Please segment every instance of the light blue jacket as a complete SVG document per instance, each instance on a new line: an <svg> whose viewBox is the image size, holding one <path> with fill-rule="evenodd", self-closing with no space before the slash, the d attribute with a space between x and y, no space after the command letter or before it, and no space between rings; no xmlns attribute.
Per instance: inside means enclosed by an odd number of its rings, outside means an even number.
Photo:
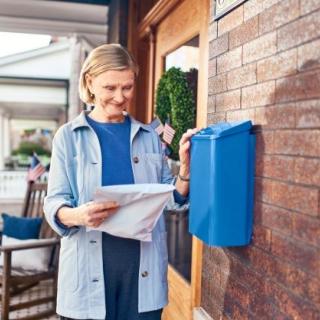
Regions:
<svg viewBox="0 0 320 320"><path fill-rule="evenodd" d="M85 227L78 227L66 228L56 220L56 211L63 206L75 207L92 200L92 195L96 187L101 185L101 172L102 162L99 141L94 131L86 121L85 113L83 111L77 118L61 127L57 132L54 138L47 196L45 200L44 209L47 220L53 229L62 237L61 244L59 267L57 307L57 313L66 317L81 319L105 319L105 294L102 255L102 234L98 231L86 232ZM153 231L153 242L141 242L141 250L139 276L138 308L139 312L145 312L162 308L168 303L168 296L167 273L168 259L164 218L162 216ZM151 127L143 124L131 118L131 132L130 136L131 154L132 164L135 183L172 183L172 177L166 161L162 154L159 137Z"/></svg>

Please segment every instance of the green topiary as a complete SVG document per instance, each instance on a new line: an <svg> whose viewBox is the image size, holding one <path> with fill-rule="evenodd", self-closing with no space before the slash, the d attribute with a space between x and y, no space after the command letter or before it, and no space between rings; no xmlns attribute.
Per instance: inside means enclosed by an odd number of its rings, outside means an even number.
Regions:
<svg viewBox="0 0 320 320"><path fill-rule="evenodd" d="M183 133L188 129L194 127L195 123L195 98L192 90L190 89L187 78L187 73L183 72L180 68L172 67L162 75L157 87L156 96L156 114L163 124L168 120L176 132L173 141L169 147L171 151L170 158L178 160L179 142ZM193 74L195 74L193 70Z"/></svg>

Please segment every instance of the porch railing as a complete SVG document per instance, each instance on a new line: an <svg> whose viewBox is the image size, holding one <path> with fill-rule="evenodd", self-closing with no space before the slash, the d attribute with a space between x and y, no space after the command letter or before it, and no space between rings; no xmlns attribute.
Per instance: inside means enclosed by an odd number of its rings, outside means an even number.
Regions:
<svg viewBox="0 0 320 320"><path fill-rule="evenodd" d="M2 200L11 199L9 200L14 199L19 200L24 198L26 192L27 186L27 171L0 171L0 199Z"/></svg>
<svg viewBox="0 0 320 320"><path fill-rule="evenodd" d="M19 200L24 199L27 187L27 171L0 171L0 199L3 203L3 200ZM47 181L48 175L48 171L41 176L40 181Z"/></svg>

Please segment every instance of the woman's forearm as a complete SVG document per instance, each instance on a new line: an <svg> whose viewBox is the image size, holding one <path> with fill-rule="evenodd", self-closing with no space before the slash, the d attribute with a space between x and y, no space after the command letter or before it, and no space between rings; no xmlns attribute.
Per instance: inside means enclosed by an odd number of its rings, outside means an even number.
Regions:
<svg viewBox="0 0 320 320"><path fill-rule="evenodd" d="M79 225L78 217L77 212L77 208L73 208L65 206L59 209L57 213L57 217L62 224L66 226L71 227Z"/></svg>

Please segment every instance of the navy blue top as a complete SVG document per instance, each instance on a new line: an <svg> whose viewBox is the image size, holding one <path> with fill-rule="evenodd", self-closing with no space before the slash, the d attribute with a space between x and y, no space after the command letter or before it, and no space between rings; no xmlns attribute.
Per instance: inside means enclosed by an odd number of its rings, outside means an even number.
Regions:
<svg viewBox="0 0 320 320"><path fill-rule="evenodd" d="M131 125L129 117L125 117L124 123L102 123L94 120L87 116L88 123L89 123L96 133L98 137L101 149L102 161L102 186L125 184L134 184L134 179L131 163L130 148L130 131Z"/></svg>
<svg viewBox="0 0 320 320"><path fill-rule="evenodd" d="M137 240L118 237L102 232L102 250L105 288L106 314L106 319L114 320L139 319L138 310L138 287L140 252L140 242ZM125 184L134 184L134 178L131 164L130 147L130 133L131 123L129 117L125 117L124 123L102 123L94 120L87 116L87 120L89 124L97 134L101 148L102 164L102 186ZM121 310L126 313L120 315Z"/></svg>

